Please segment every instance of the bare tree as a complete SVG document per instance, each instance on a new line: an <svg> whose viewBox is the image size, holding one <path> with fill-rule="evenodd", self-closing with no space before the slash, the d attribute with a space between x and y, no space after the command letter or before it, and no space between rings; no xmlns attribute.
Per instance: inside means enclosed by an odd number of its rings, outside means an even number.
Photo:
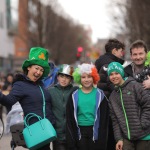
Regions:
<svg viewBox="0 0 150 150"><path fill-rule="evenodd" d="M144 40L150 47L150 32L149 28L150 20L149 13L150 15L150 1L146 0L125 0L120 2L119 0L115 0L115 7L116 7L120 10L119 13L121 14L122 18L122 19L117 16L120 16L116 13L113 17L115 18L115 22L117 22L119 30L120 29L124 29L119 31L121 32L119 33L125 34L129 42L133 42L135 40L140 39ZM123 24L123 27L125 28L119 28L121 27L119 23L120 21L120 19Z"/></svg>
<svg viewBox="0 0 150 150"><path fill-rule="evenodd" d="M78 46L81 46L88 50L90 46L90 42L87 42L88 38L86 29L85 29L79 24L75 24L71 18L70 17L66 18L61 15L60 15L53 9L57 10L59 5L56 5L57 1L51 1L49 0L48 4L48 0L43 3L43 1L37 0L28 0L28 10L25 17L24 21L26 22L26 27L25 25L26 30L24 30L25 34L25 35L29 36L26 38L28 45L29 48L35 46L39 46L47 48L49 50L51 58L52 59L54 60L56 64L65 63L71 63L75 62L76 58L76 51Z"/></svg>

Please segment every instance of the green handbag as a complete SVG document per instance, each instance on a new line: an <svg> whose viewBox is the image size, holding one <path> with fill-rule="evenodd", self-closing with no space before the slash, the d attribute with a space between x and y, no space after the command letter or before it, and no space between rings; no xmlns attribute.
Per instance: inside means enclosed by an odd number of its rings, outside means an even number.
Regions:
<svg viewBox="0 0 150 150"><path fill-rule="evenodd" d="M54 128L48 119L45 118L45 97L42 88L39 86L43 96L43 110L44 118L41 118L40 116L33 113L29 113L24 119L25 129L24 127L23 134L24 138L27 148L29 148L31 150L35 150L40 148L49 143L57 138L56 132ZM34 117L35 117L39 120L37 122L31 125L29 125L29 120Z"/></svg>

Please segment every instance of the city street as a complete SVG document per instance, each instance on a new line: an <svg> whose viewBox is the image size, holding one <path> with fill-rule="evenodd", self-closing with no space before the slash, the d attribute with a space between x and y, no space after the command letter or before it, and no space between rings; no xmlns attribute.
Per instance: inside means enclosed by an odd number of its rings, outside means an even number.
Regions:
<svg viewBox="0 0 150 150"><path fill-rule="evenodd" d="M6 134L5 132L3 136L0 140L0 150L11 150L10 142L12 138L11 133ZM1 116L3 116L3 120L6 127L6 110L4 107L3 111L3 115ZM26 149L21 146L18 146L14 149L17 150L24 150Z"/></svg>
<svg viewBox="0 0 150 150"><path fill-rule="evenodd" d="M4 133L4 134L0 140L0 150L12 150L10 144L10 140L11 142L12 137L11 133L5 134L7 133ZM4 124L6 127L6 110L4 107L3 111L3 115L2 113ZM26 150L28 149L21 146L17 146L14 150ZM3 131L5 132L7 131ZM52 147L51 148L52 150Z"/></svg>
<svg viewBox="0 0 150 150"><path fill-rule="evenodd" d="M0 139L0 150L11 150L10 142L12 137L11 138L11 133L3 135L2 139ZM21 146L18 146L14 149L17 150L27 150L27 149Z"/></svg>
<svg viewBox="0 0 150 150"><path fill-rule="evenodd" d="M10 142L11 140L11 133L7 134L4 134L2 138L1 140L0 138L0 150L11 150ZM28 150L26 149L21 146L18 146L14 149L17 150Z"/></svg>

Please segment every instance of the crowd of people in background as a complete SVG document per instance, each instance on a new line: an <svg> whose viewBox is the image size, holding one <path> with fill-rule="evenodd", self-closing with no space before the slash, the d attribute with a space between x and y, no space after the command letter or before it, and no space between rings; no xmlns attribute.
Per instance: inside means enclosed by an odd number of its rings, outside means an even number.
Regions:
<svg viewBox="0 0 150 150"><path fill-rule="evenodd" d="M29 113L36 113L42 117L42 92L45 96L46 106L46 116L55 128L57 135L57 139L51 143L53 143L53 150L150 150L150 99L149 94L150 90L150 70L148 56L148 49L144 41L138 40L132 43L129 50L130 51L131 63L127 63L123 58L124 51L126 50L124 43L116 39L109 39L105 45L105 53L98 58L95 63L90 63L84 62L75 67L74 67L69 64L61 64L59 68L53 63L48 61L48 52L46 49L39 47L35 47L31 48L28 59L23 62L22 67L23 72L15 75L9 73L6 77L1 80L0 104L6 106L8 112L10 111L12 106L17 102L19 102L23 110L25 116ZM49 144L39 148L39 150L50 150ZM37 122L33 117L31 123Z"/></svg>

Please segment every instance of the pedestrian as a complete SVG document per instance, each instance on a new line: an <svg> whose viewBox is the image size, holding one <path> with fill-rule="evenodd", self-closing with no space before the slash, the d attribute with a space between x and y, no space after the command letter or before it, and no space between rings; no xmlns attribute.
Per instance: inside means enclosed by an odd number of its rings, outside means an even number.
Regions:
<svg viewBox="0 0 150 150"><path fill-rule="evenodd" d="M80 88L79 88L72 93L69 98L66 111L67 113L67 141L68 149L71 150L106 150L108 131L108 103L106 98L102 90L95 87L100 78L96 68L93 64L89 64L83 63L76 68L73 74L74 81L79 84L81 84Z"/></svg>
<svg viewBox="0 0 150 150"><path fill-rule="evenodd" d="M116 146L116 150L150 150L150 103L148 90L144 90L144 88L137 82L131 77L124 78L124 69L122 65L117 62L113 62L108 65L107 71L110 81L114 84L115 88L111 94L109 98L109 102L110 112L112 120L114 133L116 142L117 142Z"/></svg>
<svg viewBox="0 0 150 150"><path fill-rule="evenodd" d="M29 54L29 59L25 60L22 66L23 72L23 74L16 74L16 76L13 84L12 89L8 95L4 95L0 92L0 103L3 105L7 106L11 106L17 102L17 101L20 103L23 110L24 116L25 116L30 113L34 113L42 117L43 119L43 98L42 93L40 89L40 86L42 89L45 97L46 107L45 109L46 113L46 117L53 125L54 123L54 118L51 107L51 97L50 93L46 90L44 88L42 85L42 78L48 75L50 68L48 62L48 53L46 49L39 47L32 47ZM50 150L49 144L48 144L39 149L40 150ZM37 122L37 118L36 117L32 117L31 119L30 117L30 124Z"/></svg>
<svg viewBox="0 0 150 150"><path fill-rule="evenodd" d="M97 87L103 90L105 95L106 95L108 99L110 95L114 88L113 84L109 81L108 76L106 72L103 68L104 66L107 67L109 63L114 62L118 62L122 64L124 64L124 60L122 59L124 50L125 49L125 45L120 41L116 39L109 39L105 45L105 49L106 53L98 58L95 63L97 69L98 69L101 80L98 82ZM107 150L115 150L115 144L116 144L113 133L111 118L109 116L109 128L108 137Z"/></svg>
<svg viewBox="0 0 150 150"><path fill-rule="evenodd" d="M2 93L6 95L9 94L10 90L11 91L14 78L14 75L12 73L8 73L5 79L5 80L4 84L2 88ZM6 107L7 111L7 114L11 109L11 107Z"/></svg>
<svg viewBox="0 0 150 150"><path fill-rule="evenodd" d="M45 88L47 89L53 86L58 82L57 79L57 74L59 69L53 62L49 62L49 64L50 68L51 68L49 73L47 77L45 77L42 81L44 85Z"/></svg>
<svg viewBox="0 0 150 150"><path fill-rule="evenodd" d="M62 64L59 69L58 71L57 78L58 83L53 86L55 87L50 87L49 90L50 93L52 98L52 110L56 119L55 128L57 134L57 138L54 142L53 140L53 150L67 150L66 141L66 105L68 101L69 97L69 96L74 89L73 84L72 86L73 80L72 74L74 70L74 68L73 67L67 64Z"/></svg>
<svg viewBox="0 0 150 150"><path fill-rule="evenodd" d="M12 73L8 73L4 82L4 84L2 88L3 91L7 90L5 91L10 91L12 89L12 85L14 77Z"/></svg>

